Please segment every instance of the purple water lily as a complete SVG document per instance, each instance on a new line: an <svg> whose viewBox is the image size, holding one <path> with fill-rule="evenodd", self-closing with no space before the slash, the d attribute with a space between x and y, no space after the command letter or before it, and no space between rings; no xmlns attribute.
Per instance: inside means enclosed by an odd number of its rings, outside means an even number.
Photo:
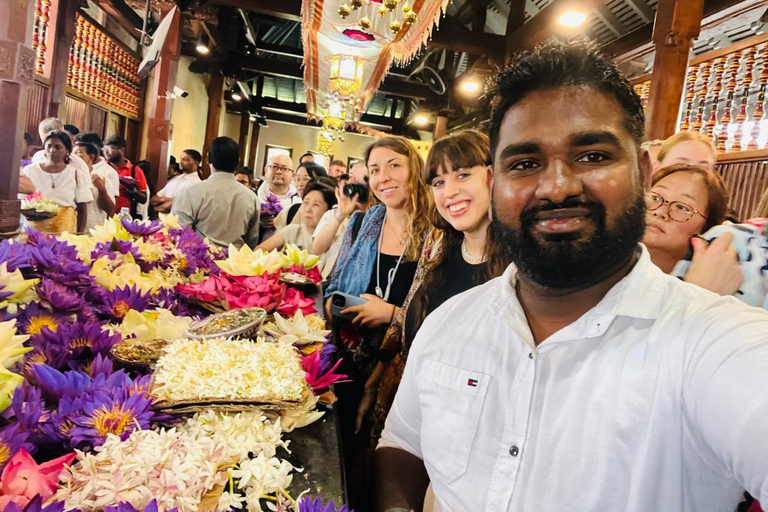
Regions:
<svg viewBox="0 0 768 512"><path fill-rule="evenodd" d="M313 499L309 497L304 497L298 501L298 512L355 512L344 504L338 509L334 501L330 501L324 505L321 498L317 498Z"/></svg>
<svg viewBox="0 0 768 512"><path fill-rule="evenodd" d="M0 472L16 452L20 449L27 439L29 435L27 432L23 432L18 424L11 424L0 429Z"/></svg>
<svg viewBox="0 0 768 512"><path fill-rule="evenodd" d="M271 216L275 216L279 214L283 209L278 198L273 194L268 194L266 199L261 205L261 215Z"/></svg>
<svg viewBox="0 0 768 512"><path fill-rule="evenodd" d="M77 293L66 287L47 278L43 278L35 287L37 293L40 298L42 304L48 306L50 309L64 313L72 313L76 312L83 307L82 301Z"/></svg>
<svg viewBox="0 0 768 512"><path fill-rule="evenodd" d="M35 349L27 360L31 362L41 362L57 369L82 369L90 364L95 356L99 354L106 356L113 345L121 341L121 336L117 334L111 334L102 328L101 323L78 323L63 325L55 332L45 328L40 334L33 337L30 341L31 346ZM43 354L44 359L40 359L38 352Z"/></svg>
<svg viewBox="0 0 768 512"><path fill-rule="evenodd" d="M61 501L54 501L43 507L43 501L40 495L36 495L23 509L21 506L11 501L5 508L3 512L64 512L65 503ZM69 512L78 512L78 509L69 509Z"/></svg>
<svg viewBox="0 0 768 512"><path fill-rule="evenodd" d="M3 417L14 422L13 425L18 426L18 434L28 434L27 439L22 443L21 447L31 454L36 454L38 444L46 444L46 438L41 435L39 428L40 424L48 414L47 412L39 390L25 382L22 386L17 387L14 391L11 404L3 413Z"/></svg>
<svg viewBox="0 0 768 512"><path fill-rule="evenodd" d="M134 286L126 286L120 288L116 288L111 291L103 291L102 296L102 304L98 309L111 320L118 321L122 320L131 309L141 312L148 308L150 300L150 296L143 293Z"/></svg>
<svg viewBox="0 0 768 512"><path fill-rule="evenodd" d="M210 253L210 248L201 236L193 230L185 227L179 230L170 230L169 234L173 243L182 253L185 256L180 269L185 275L191 275L201 269L203 270L214 271L218 268L215 264Z"/></svg>
<svg viewBox="0 0 768 512"><path fill-rule="evenodd" d="M72 315L53 311L37 302L30 302L17 314L17 327L21 333L32 335L40 334L45 327L55 332L61 326L70 323L72 319Z"/></svg>
<svg viewBox="0 0 768 512"><path fill-rule="evenodd" d="M131 235L138 236L149 236L159 231L163 228L163 224L157 221L141 222L143 221L130 221L125 219L121 219L121 224Z"/></svg>
<svg viewBox="0 0 768 512"><path fill-rule="evenodd" d="M337 350L337 346L333 343L327 342L323 344L320 355L319 367L321 373L325 373L333 364L332 360L332 356Z"/></svg>
<svg viewBox="0 0 768 512"><path fill-rule="evenodd" d="M30 251L26 250L25 244L14 242L8 239L0 241L0 261L7 263L7 270L10 272L20 269L25 269L33 266L34 260Z"/></svg>
<svg viewBox="0 0 768 512"><path fill-rule="evenodd" d="M104 512L158 512L158 506L156 500L153 499L146 507L142 509L138 509L128 503L123 502L116 506L108 507L104 508ZM173 508L168 510L167 512L177 512L177 508Z"/></svg>
<svg viewBox="0 0 768 512"><path fill-rule="evenodd" d="M122 254L130 254L137 260L139 257L138 249L133 245L131 241L123 241L115 238L110 242L102 242L97 244L91 254L91 258L95 260L103 256L107 256L111 259L115 259L117 253Z"/></svg>

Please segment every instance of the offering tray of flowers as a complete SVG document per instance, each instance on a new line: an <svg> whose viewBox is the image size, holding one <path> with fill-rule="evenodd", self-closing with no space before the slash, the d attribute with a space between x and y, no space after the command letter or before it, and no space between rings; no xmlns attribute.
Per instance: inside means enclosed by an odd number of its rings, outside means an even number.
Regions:
<svg viewBox="0 0 768 512"><path fill-rule="evenodd" d="M169 344L155 367L151 393L155 398L154 409L170 413L183 414L199 410L203 407L229 411L244 410L256 407L264 409L282 410L298 408L313 395L307 381L300 354L292 345L266 342L262 339L254 342L246 339L220 338L211 339L181 339Z"/></svg>
<svg viewBox="0 0 768 512"><path fill-rule="evenodd" d="M293 287L306 291L311 292L317 289L317 285L309 276L293 272L285 272L280 275L279 281Z"/></svg>
<svg viewBox="0 0 768 512"><path fill-rule="evenodd" d="M267 314L266 310L259 308L246 308L227 311L212 315L203 319L192 323L185 333L189 338L200 340L228 337L238 337L247 338L256 337L259 329Z"/></svg>
<svg viewBox="0 0 768 512"><path fill-rule="evenodd" d="M43 197L41 192L37 192L26 196L22 199L21 212L28 221L38 221L52 218L58 215L61 209L60 205L50 200Z"/></svg>

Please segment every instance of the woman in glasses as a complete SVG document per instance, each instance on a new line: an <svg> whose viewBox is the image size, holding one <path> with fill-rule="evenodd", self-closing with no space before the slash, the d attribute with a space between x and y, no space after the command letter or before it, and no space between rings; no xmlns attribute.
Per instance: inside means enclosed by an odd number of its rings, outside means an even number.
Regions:
<svg viewBox="0 0 768 512"><path fill-rule="evenodd" d="M667 274L671 273L677 264L688 256L693 258L685 280L724 295L730 295L737 291L742 280L735 252L730 245L731 235L724 237L711 247L698 235L724 222L727 209L727 194L722 179L718 173L705 168L692 165L682 164L663 168L653 176L652 187L646 196L647 213L645 234L643 241L650 253L652 261Z"/></svg>

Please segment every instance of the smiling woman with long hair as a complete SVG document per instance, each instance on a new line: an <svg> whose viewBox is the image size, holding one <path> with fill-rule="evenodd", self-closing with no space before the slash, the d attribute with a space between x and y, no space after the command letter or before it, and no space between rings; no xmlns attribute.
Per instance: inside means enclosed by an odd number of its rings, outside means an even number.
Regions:
<svg viewBox="0 0 768 512"><path fill-rule="evenodd" d="M441 139L434 144L421 175L422 182L431 188L434 204L429 214L434 227L426 239L412 286L405 301L388 330L378 356L378 363L366 385L364 396L359 407L356 428L361 429L365 418L375 403L371 433L372 440L378 439L404 369L410 345L426 316L452 297L501 274L509 263L501 246L495 242L490 233L491 182L492 176L489 166L491 162L490 144L487 136L475 130L466 130Z"/></svg>
<svg viewBox="0 0 768 512"><path fill-rule="evenodd" d="M30 179L34 185L36 190L42 193L43 197L57 203L61 208L59 214L52 219L27 223L32 227L41 231L57 234L63 231L76 232L83 232L86 226L88 205L93 199L90 176L71 165L69 157L72 151L72 145L68 134L62 131L52 131L46 137L44 143L45 158L41 163L28 165L22 171L22 175Z"/></svg>

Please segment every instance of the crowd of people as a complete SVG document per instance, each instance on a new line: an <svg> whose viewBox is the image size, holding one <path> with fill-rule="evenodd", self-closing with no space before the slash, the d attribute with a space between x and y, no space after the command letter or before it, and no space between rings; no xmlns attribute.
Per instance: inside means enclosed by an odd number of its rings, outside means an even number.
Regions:
<svg viewBox="0 0 768 512"><path fill-rule="evenodd" d="M397 135L378 138L351 169L335 159L327 170L308 153L295 162L287 155L271 156L263 171L263 181L255 188L250 171L238 168L239 148L234 140L220 136L207 149L212 175L200 179L201 152L184 150L178 164L180 174L152 194L145 169L126 160L124 138L73 133L53 118L39 125L44 147L22 171L21 192L40 191L66 209L69 227L82 231L123 210L135 218L171 212L214 244L274 250L290 242L321 257L325 311L350 381L337 387L339 415L351 504L360 510L567 510L677 511L734 510L743 491L768 499L768 399L768 312L750 306L768 306L766 222L768 191L751 219L740 224L729 207L712 140L690 131L643 144L644 114L639 98L613 64L589 45L556 43L523 55L496 78L489 134L467 129L435 141L425 161L410 141Z"/></svg>

